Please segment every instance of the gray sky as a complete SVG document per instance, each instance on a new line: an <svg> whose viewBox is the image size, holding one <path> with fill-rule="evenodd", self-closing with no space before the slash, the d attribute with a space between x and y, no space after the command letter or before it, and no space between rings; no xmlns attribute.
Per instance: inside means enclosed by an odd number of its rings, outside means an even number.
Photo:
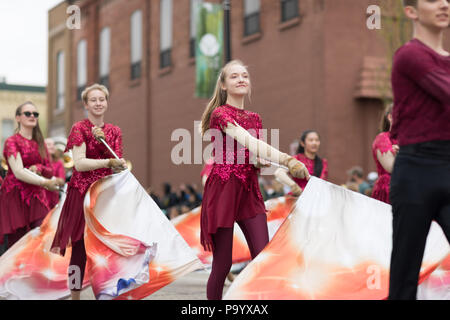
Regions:
<svg viewBox="0 0 450 320"><path fill-rule="evenodd" d="M64 0L0 0L0 77L6 77L7 83L14 84L47 85L48 17L48 10Z"/></svg>

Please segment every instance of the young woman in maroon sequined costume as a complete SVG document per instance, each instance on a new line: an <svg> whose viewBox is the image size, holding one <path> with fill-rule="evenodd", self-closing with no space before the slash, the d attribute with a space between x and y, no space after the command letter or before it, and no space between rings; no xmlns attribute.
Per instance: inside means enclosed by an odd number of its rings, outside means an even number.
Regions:
<svg viewBox="0 0 450 320"><path fill-rule="evenodd" d="M245 236L253 259L265 246L269 240L265 206L259 188L257 176L258 168L250 160L250 151L258 158L266 159L286 166L295 177L310 177L303 163L281 152L259 139L262 127L261 117L256 113L244 110L244 101L250 90L250 81L247 69L240 61L231 61L221 70L217 83L214 95L206 108L202 117L201 129L203 135L207 132L213 136L214 150L214 163L205 185L201 214L201 242L205 249L213 252L212 270L207 285L207 299L221 299L225 279L231 267L232 259L233 225L237 221Z"/></svg>
<svg viewBox="0 0 450 320"><path fill-rule="evenodd" d="M85 224L83 207L84 197L90 185L99 179L125 168L125 161L112 158L111 153L98 138L103 138L120 158L122 154L122 137L120 128L111 124L104 123L104 115L108 107L109 92L105 86L95 84L83 90L82 97L83 103L88 113L88 118L73 124L66 146L66 152L72 150L74 165L72 177L68 185L67 194L61 213L54 239L50 251L64 255L67 244L71 243L72 247L70 266L77 266L80 276L71 290L72 300L80 299L80 292L83 281L86 262L86 254L84 244L84 232Z"/></svg>
<svg viewBox="0 0 450 320"><path fill-rule="evenodd" d="M18 124L17 133L7 139L4 146L3 155L8 162L9 170L0 189L0 236L2 240L4 235L8 235L8 249L30 230L40 225L48 212L49 208L45 193L44 187L51 190L57 190L57 182L50 179L53 174L44 140L38 124L38 115L37 108L30 102L26 102L18 107L16 111L16 120Z"/></svg>

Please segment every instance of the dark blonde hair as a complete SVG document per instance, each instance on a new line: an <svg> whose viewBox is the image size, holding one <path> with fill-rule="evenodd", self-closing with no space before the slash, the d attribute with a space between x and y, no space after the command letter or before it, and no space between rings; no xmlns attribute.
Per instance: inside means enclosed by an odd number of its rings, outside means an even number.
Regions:
<svg viewBox="0 0 450 320"><path fill-rule="evenodd" d="M221 70L218 77L213 95L211 99L208 103L202 116L201 120L200 131L203 136L209 128L210 124L210 120L212 112L218 107L225 104L227 100L227 91L222 89L222 86L225 82L226 74L226 70L232 65L237 64L247 68L242 61L238 60L232 60L225 65Z"/></svg>
<svg viewBox="0 0 450 320"><path fill-rule="evenodd" d="M389 114L392 114L393 107L393 103L391 103L386 106L381 119L380 124L380 128L379 126L380 132L386 132L390 131L390 128L391 124L388 118Z"/></svg>
<svg viewBox="0 0 450 320"><path fill-rule="evenodd" d="M36 126L33 128L32 133L32 140L36 141L38 145L40 154L42 159L44 159L48 158L47 150L45 144L43 135L41 130L39 126L39 122L37 119ZM28 104L33 106L37 109L33 102L29 101L26 101L17 107L15 114L16 116L20 116L22 113L22 109L25 105L29 105ZM16 133L18 133L20 129L20 121L16 130Z"/></svg>

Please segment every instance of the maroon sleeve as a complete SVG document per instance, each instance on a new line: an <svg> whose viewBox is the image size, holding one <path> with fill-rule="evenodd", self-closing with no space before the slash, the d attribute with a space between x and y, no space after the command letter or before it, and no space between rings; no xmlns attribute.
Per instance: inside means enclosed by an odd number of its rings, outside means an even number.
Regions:
<svg viewBox="0 0 450 320"><path fill-rule="evenodd" d="M83 134L82 128L82 124L81 122L77 122L72 126L71 131L69 135L65 151L66 152L70 150L75 146L81 146L84 141L85 143L85 138Z"/></svg>
<svg viewBox="0 0 450 320"><path fill-rule="evenodd" d="M214 128L219 129L223 131L227 126L230 122L235 125L235 120L232 114L225 109L221 108L222 107L218 107L212 112L210 120L210 128Z"/></svg>
<svg viewBox="0 0 450 320"><path fill-rule="evenodd" d="M450 74L449 74L439 66L433 58L432 54L416 47L406 47L397 52L394 62L394 67L399 72L403 74L436 99L444 103L448 103L450 100Z"/></svg>

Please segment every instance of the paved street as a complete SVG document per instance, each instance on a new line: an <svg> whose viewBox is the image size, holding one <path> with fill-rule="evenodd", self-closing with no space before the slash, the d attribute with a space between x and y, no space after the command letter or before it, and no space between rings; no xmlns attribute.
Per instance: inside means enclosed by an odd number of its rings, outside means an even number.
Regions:
<svg viewBox="0 0 450 320"><path fill-rule="evenodd" d="M206 285L209 275L209 271L196 271L188 274L156 292L145 299L146 300L206 300ZM86 300L91 300L95 299L91 288L90 287L82 291L81 295L81 299ZM226 279L224 292L224 294L229 287L231 283Z"/></svg>

